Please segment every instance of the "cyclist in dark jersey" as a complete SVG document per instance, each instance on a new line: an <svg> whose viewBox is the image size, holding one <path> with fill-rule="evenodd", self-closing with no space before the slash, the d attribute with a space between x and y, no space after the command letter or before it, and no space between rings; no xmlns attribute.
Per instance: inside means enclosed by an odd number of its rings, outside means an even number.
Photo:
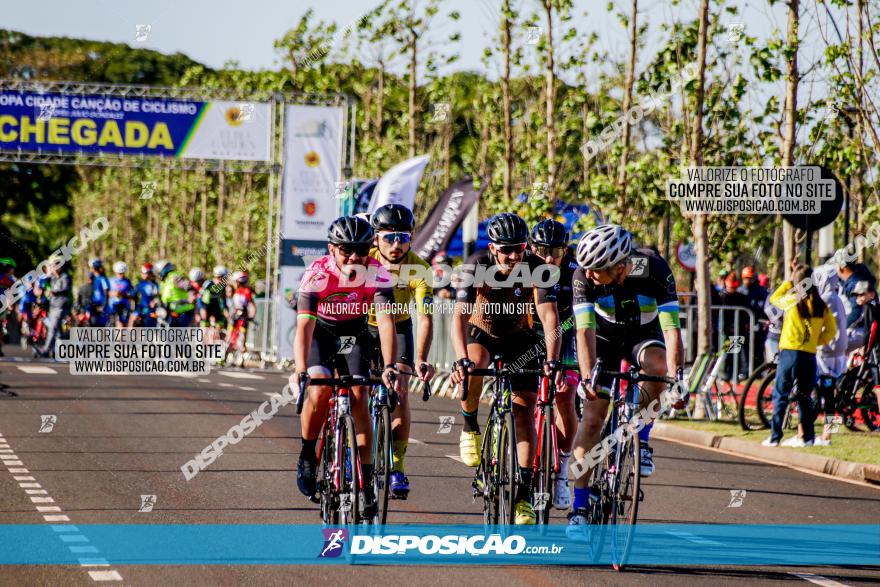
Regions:
<svg viewBox="0 0 880 587"><path fill-rule="evenodd" d="M213 279L203 284L200 293L198 305L200 320L200 326L205 327L211 326L212 319L218 329L223 330L226 326L225 282L228 272L226 267L219 265L214 267L213 272Z"/></svg>
<svg viewBox="0 0 880 587"><path fill-rule="evenodd" d="M674 277L666 261L649 248L633 250L631 233L616 225L602 225L587 232L577 246L578 267L573 278L573 309L576 321L578 358L582 380L579 391L586 399L584 414L575 439L575 457L579 460L596 445L607 414L611 380L607 375L601 375L598 381L590 381L589 377L597 358L601 358L607 370L617 371L623 358L647 374L656 376L675 375L680 381L683 353L677 294ZM575 497L573 511L569 516L570 538L582 538L587 530L587 515L590 490L587 486L590 471L582 471L575 483ZM654 472L652 452L647 445L647 431L641 433L641 474L646 477ZM663 383L645 383L642 387L645 397L640 397L643 407L657 399L664 389Z"/></svg>
<svg viewBox="0 0 880 587"><path fill-rule="evenodd" d="M492 217L487 224L487 233L490 239L489 250L470 257L456 277L456 302L452 328L452 343L458 360L450 378L455 385L461 383L469 367L486 368L494 355L500 355L507 364L515 368L538 368L539 357L546 353L545 373L554 374L557 386L562 384L562 375L558 367L559 338L550 335L559 327L553 284L538 280L545 277L558 278L558 271L541 271L545 266L542 260L527 251L528 228L524 220L515 214L503 213ZM514 417L518 442L517 451L522 483L517 489L514 499L515 524L535 524L535 514L530 501L535 439L535 426L532 418L536 400L537 378L528 376L514 376L512 380ZM482 383L482 377L470 377L467 401L462 403L464 426L460 439L460 453L465 465L476 467L480 462L480 436L477 414ZM532 330L533 305L547 333L542 341Z"/></svg>
<svg viewBox="0 0 880 587"><path fill-rule="evenodd" d="M578 374L574 321L572 310L572 280L574 272L578 267L576 259L568 245L568 234L563 225L552 219L544 219L532 228L530 236L530 248L533 254L560 269L560 277L554 288L560 325L556 335L560 340L560 363L566 377L556 393L556 424L557 428L559 476L556 480L553 495L553 506L561 510L568 510L571 505L571 496L568 478L568 466L577 425L574 397ZM534 325L535 332L543 337L545 333L542 323L536 318Z"/></svg>

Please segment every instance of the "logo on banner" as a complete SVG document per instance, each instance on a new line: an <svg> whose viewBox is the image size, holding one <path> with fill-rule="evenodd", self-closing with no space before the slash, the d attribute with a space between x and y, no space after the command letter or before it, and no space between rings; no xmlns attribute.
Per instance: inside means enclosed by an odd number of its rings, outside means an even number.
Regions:
<svg viewBox="0 0 880 587"><path fill-rule="evenodd" d="M302 206L302 210L305 215L311 217L315 215L317 211L317 202L313 199L308 199L303 202Z"/></svg>
<svg viewBox="0 0 880 587"><path fill-rule="evenodd" d="M343 551L345 542L348 538L349 534L347 529L334 529L322 529L324 541L322 550L318 558L337 558Z"/></svg>
<svg viewBox="0 0 880 587"><path fill-rule="evenodd" d="M294 132L294 136L301 137L308 137L332 139L332 137L328 123L324 120L310 120L304 122L297 126Z"/></svg>
<svg viewBox="0 0 880 587"><path fill-rule="evenodd" d="M249 121L254 110L254 105L252 104L245 103L229 107L226 111L225 116L226 121L229 126L236 127L240 126L244 122Z"/></svg>
<svg viewBox="0 0 880 587"><path fill-rule="evenodd" d="M319 154L314 151L309 151L304 157L304 161L308 167L312 168L316 167L320 164L321 160Z"/></svg>

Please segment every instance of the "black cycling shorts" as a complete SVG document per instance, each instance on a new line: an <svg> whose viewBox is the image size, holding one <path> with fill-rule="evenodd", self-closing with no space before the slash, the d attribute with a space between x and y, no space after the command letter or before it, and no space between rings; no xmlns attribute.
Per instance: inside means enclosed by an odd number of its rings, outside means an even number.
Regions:
<svg viewBox="0 0 880 587"><path fill-rule="evenodd" d="M321 366L335 372L340 375L352 375L369 376L369 359L371 351L372 341L366 326L366 320L347 321L354 324L329 324L318 318L312 339L308 361L308 367Z"/></svg>
<svg viewBox="0 0 880 587"><path fill-rule="evenodd" d="M501 339L491 336L481 329L468 324L467 331L467 344L479 344L485 348L491 360L495 355L500 355L506 365L526 369L540 369L546 356L546 347L542 339L531 332L523 332L520 336ZM514 391L537 392L538 377L534 375L513 375L511 379L511 385Z"/></svg>
<svg viewBox="0 0 880 587"><path fill-rule="evenodd" d="M396 339L396 352L397 354L396 363L401 363L407 365L411 368L414 368L414 347L413 324L411 319L407 319L395 323ZM374 360L377 369L380 370L384 367L384 362L382 358L380 341L378 327L370 325L369 332L372 339Z"/></svg>
<svg viewBox="0 0 880 587"><path fill-rule="evenodd" d="M638 359L644 349L654 347L666 348L662 334L659 330L646 332L643 330L639 332L612 339L597 333L596 342L598 358L602 359L604 369L611 371L620 371L621 362L624 358L631 365L641 368ZM610 389L612 382L612 377L602 373L593 384L593 388L599 397L610 400L610 394L601 388Z"/></svg>

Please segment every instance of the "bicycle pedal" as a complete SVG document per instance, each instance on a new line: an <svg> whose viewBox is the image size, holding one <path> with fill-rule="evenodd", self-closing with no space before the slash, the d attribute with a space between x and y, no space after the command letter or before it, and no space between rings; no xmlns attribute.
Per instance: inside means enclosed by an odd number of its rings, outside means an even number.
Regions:
<svg viewBox="0 0 880 587"><path fill-rule="evenodd" d="M645 497L645 494L641 487L640 487L638 491L638 501L640 502L644 501Z"/></svg>

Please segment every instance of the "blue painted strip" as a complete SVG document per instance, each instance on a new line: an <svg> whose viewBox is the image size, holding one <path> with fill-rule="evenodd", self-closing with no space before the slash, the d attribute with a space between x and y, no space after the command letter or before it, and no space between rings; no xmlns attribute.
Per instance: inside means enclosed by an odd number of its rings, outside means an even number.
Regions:
<svg viewBox="0 0 880 587"><path fill-rule="evenodd" d="M612 559L610 529L606 535L604 551L592 557L588 544L567 539L564 525L515 529L487 528L481 525L420 525L358 526L350 529L300 525L79 525L80 530L110 564L433 564L471 565L476 564L522 564L609 565ZM634 537L628 564L644 565L880 565L880 525L698 525L646 524L633 527ZM60 540L50 527L43 525L0 525L4 548L0 550L0 564L77 564L81 557Z"/></svg>

